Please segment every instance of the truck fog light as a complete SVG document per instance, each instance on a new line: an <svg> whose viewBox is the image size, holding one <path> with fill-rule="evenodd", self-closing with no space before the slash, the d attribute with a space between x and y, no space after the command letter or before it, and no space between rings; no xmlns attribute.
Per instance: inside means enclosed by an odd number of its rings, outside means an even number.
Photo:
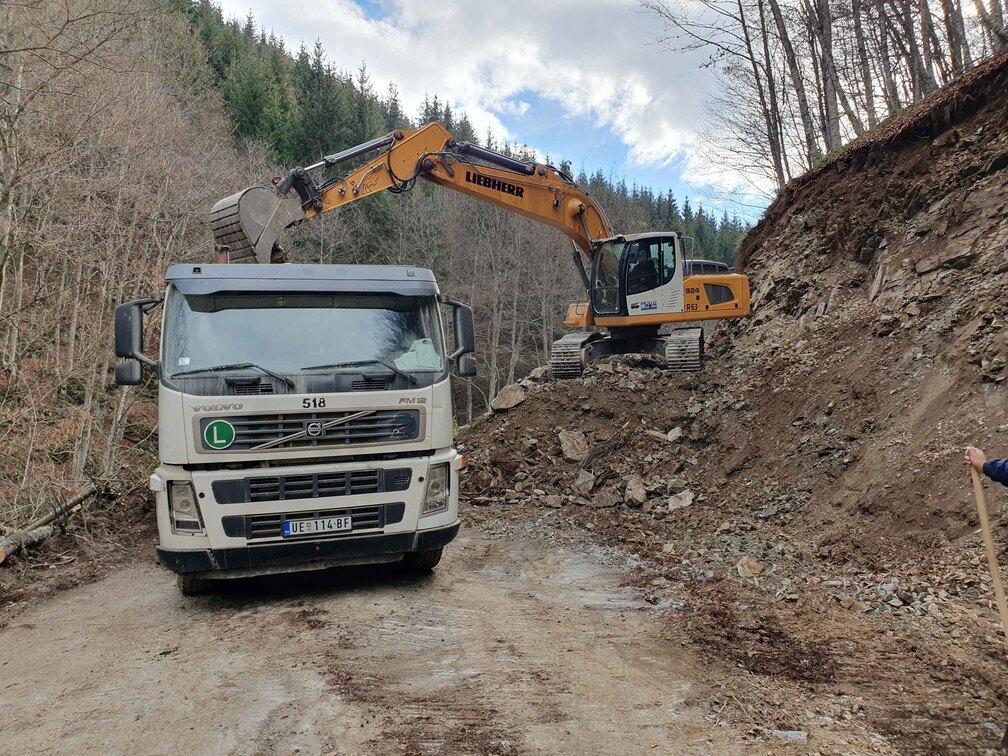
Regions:
<svg viewBox="0 0 1008 756"><path fill-rule="evenodd" d="M192 484L188 482L172 482L169 486L169 509L173 532L178 533L203 533L203 528L201 523L195 495Z"/></svg>
<svg viewBox="0 0 1008 756"><path fill-rule="evenodd" d="M448 510L450 481L448 464L440 464L430 468L424 501L421 511L421 516L431 515Z"/></svg>

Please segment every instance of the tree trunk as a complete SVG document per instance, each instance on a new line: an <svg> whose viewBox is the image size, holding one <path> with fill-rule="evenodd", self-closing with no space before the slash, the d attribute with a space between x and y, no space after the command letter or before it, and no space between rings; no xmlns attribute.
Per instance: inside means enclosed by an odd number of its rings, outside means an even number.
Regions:
<svg viewBox="0 0 1008 756"><path fill-rule="evenodd" d="M785 186L785 180L778 142L774 137L774 126L768 101L763 85L758 62L754 52L741 0L737 0L737 7L742 31L749 62L751 66L755 85L766 131L766 137L778 192Z"/></svg>
<svg viewBox="0 0 1008 756"><path fill-rule="evenodd" d="M781 164L779 173L782 188L789 178L789 173L786 169L786 157L782 134L783 127L779 110L776 79L773 69L773 63L769 48L769 34L766 22L763 0L757 0L760 27L760 31L767 85L767 96L770 108L770 117L769 121L771 128L769 136L772 144L772 154L776 154L775 170L777 162Z"/></svg>
<svg viewBox="0 0 1008 756"><path fill-rule="evenodd" d="M817 0L816 16L818 27L823 87L824 106L827 131L827 150L837 150L842 145L837 92L838 78L833 53L833 25L832 12L829 5L829 0Z"/></svg>
<svg viewBox="0 0 1008 756"><path fill-rule="evenodd" d="M895 6L896 0L893 0L902 29L905 44L904 48L908 66L912 75L912 84L913 98L916 103L937 87L931 68L924 61L913 20L913 8L911 0L901 0L900 6ZM927 45L925 40L924 49Z"/></svg>
<svg viewBox="0 0 1008 756"><path fill-rule="evenodd" d="M964 66L962 46L962 39L959 34L959 29L955 19L955 11L952 0L941 0L944 27L948 41L950 59L953 71L958 75L964 71Z"/></svg>
<svg viewBox="0 0 1008 756"><path fill-rule="evenodd" d="M862 0L852 0L852 13L862 88L865 100L865 108L869 129L874 129L877 124L877 119L874 100L874 89L873 78L869 63L862 21Z"/></svg>
<svg viewBox="0 0 1008 756"><path fill-rule="evenodd" d="M7 557L14 555L25 548L30 548L43 542L56 533L56 527L52 525L46 525L35 529L26 531L13 531L0 539L0 564L6 561Z"/></svg>
<svg viewBox="0 0 1008 756"><path fill-rule="evenodd" d="M879 16L879 31L880 59L882 71L883 85L887 107L887 116L892 117L902 109L902 104L900 100L890 56L889 41L889 32L890 24L885 9L885 0L878 0L876 8Z"/></svg>
<svg viewBox="0 0 1008 756"><path fill-rule="evenodd" d="M918 8L925 77L925 82L929 88L928 94L938 88L937 81L934 73L941 56L941 49L936 49L933 43L936 39L928 0L918 0Z"/></svg>
<svg viewBox="0 0 1008 756"><path fill-rule="evenodd" d="M1008 32L1005 27L1003 11L999 0L991 0L991 8L989 12L982 0L974 0L974 4L988 37L993 53L997 53L1008 48Z"/></svg>
<svg viewBox="0 0 1008 756"><path fill-rule="evenodd" d="M970 50L969 39L965 27L965 21L962 8L962 0L951 0L953 6L955 23L957 28L958 37L960 41L963 55L963 71L973 68L973 62Z"/></svg>

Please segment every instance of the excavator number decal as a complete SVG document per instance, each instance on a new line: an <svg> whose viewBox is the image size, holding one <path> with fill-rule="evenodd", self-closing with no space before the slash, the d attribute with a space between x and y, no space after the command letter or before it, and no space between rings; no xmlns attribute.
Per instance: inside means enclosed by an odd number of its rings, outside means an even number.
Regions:
<svg viewBox="0 0 1008 756"><path fill-rule="evenodd" d="M685 311L698 311L699 307L697 303L685 303Z"/></svg>
<svg viewBox="0 0 1008 756"><path fill-rule="evenodd" d="M302 400L302 407L307 409L310 408L323 408L326 406L326 402L325 398L306 398Z"/></svg>

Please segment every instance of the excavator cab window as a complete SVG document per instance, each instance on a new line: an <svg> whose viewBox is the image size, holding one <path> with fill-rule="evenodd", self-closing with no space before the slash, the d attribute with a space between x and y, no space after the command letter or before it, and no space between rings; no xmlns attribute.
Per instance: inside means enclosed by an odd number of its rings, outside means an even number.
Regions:
<svg viewBox="0 0 1008 756"><path fill-rule="evenodd" d="M636 294L651 290L660 285L661 256L659 239L643 239L631 243L627 249L627 286L626 290L628 295Z"/></svg>
<svg viewBox="0 0 1008 756"><path fill-rule="evenodd" d="M674 277L676 273L676 266L677 256L676 251L675 238L667 238L662 240L661 244L662 250L662 260L663 270L661 283L664 285L670 282Z"/></svg>
<svg viewBox="0 0 1008 756"><path fill-rule="evenodd" d="M594 256L594 265L592 287L592 305L594 313L603 314L615 314L620 312L619 278L619 257L624 243L618 241L610 241L602 244L597 250Z"/></svg>

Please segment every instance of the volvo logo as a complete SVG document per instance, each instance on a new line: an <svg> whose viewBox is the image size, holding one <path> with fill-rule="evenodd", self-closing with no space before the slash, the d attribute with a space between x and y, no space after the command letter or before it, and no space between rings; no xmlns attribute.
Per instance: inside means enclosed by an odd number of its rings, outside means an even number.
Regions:
<svg viewBox="0 0 1008 756"><path fill-rule="evenodd" d="M243 409L243 404L239 403L225 403L227 404L198 405L192 406L193 411L198 412L210 412L233 411L237 411Z"/></svg>
<svg viewBox="0 0 1008 756"><path fill-rule="evenodd" d="M322 436L324 431L323 424L320 422L315 421L307 424L306 429L306 435L315 438Z"/></svg>

